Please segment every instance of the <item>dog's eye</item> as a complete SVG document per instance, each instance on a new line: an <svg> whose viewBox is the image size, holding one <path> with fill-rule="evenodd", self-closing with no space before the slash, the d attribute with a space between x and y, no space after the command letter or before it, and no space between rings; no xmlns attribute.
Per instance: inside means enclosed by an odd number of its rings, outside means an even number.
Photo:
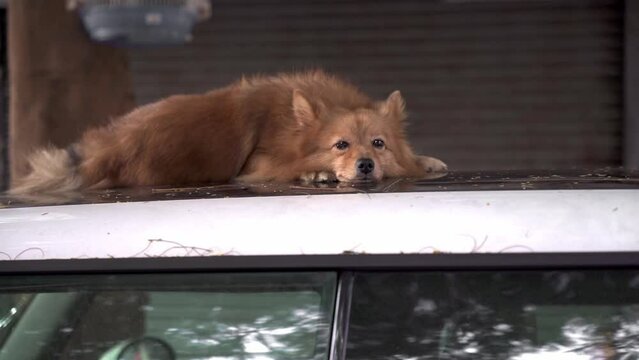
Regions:
<svg viewBox="0 0 639 360"><path fill-rule="evenodd" d="M334 146L339 150L344 150L348 148L349 147L349 143L345 141L341 140L342 141L338 141Z"/></svg>
<svg viewBox="0 0 639 360"><path fill-rule="evenodd" d="M384 148L385 144L383 140L381 139L375 139L372 141L372 145L376 148L380 149Z"/></svg>

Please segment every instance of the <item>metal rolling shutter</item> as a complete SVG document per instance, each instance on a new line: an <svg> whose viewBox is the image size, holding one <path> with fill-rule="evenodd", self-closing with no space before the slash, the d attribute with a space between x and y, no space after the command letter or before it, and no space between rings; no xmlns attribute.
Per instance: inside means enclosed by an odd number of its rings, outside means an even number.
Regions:
<svg viewBox="0 0 639 360"><path fill-rule="evenodd" d="M130 53L138 103L146 103L171 94L199 92L227 84L243 74L266 73L321 67L347 77L374 97L383 98L393 90L400 89L406 98L410 115L409 135L418 152L439 156L457 170L585 167L619 165L621 160L622 2L609 0L545 0L495 1L463 0L436 1L274 0L214 0L212 20L198 25L193 43L183 47L134 49Z"/></svg>

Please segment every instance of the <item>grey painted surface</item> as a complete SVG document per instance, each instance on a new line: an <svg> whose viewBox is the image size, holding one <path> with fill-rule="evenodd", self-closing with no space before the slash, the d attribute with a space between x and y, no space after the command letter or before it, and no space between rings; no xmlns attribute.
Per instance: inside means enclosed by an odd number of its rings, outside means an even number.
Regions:
<svg viewBox="0 0 639 360"><path fill-rule="evenodd" d="M130 51L138 103L146 103L171 94L200 92L227 84L243 74L264 73L321 67L349 78L374 97L382 98L399 88L406 98L410 115L409 136L418 151L440 157L456 170L618 166L622 160L622 147L623 5L621 1L599 0L516 1L512 2L375 1L218 0L213 3L213 14L211 20L197 26L193 43L183 47L141 48Z"/></svg>

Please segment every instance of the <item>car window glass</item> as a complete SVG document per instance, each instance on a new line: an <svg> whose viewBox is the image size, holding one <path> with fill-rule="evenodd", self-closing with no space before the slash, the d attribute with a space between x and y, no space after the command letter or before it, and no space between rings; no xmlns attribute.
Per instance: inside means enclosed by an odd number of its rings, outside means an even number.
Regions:
<svg viewBox="0 0 639 360"><path fill-rule="evenodd" d="M361 273L355 277L346 359L501 359L524 360L557 358L570 359L639 359L639 271L541 271L535 272Z"/></svg>
<svg viewBox="0 0 639 360"><path fill-rule="evenodd" d="M28 296L32 301L18 310L15 300L2 302L0 312L8 325L0 353L0 359L40 359L107 360L125 358L130 351L132 359L148 350L128 350L132 344L158 344L179 359L327 359L329 336L333 307L336 276L331 273L290 273L232 274L184 274L8 277L0 287L0 300Z"/></svg>

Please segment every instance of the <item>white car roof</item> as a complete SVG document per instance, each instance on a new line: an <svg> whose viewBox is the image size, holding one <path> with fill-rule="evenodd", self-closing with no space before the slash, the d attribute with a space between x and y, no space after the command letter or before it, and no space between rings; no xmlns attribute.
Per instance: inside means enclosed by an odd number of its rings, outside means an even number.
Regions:
<svg viewBox="0 0 639 360"><path fill-rule="evenodd" d="M519 179L519 190L514 190L511 185L500 187L498 182L480 184L485 190L443 189L454 185L430 184L432 191L406 186L394 191L375 185L384 191L328 188L309 191L307 195L298 187L288 189L298 191L298 195L262 196L206 196L176 200L91 203L35 206L11 206L0 210L0 258L5 260L240 255L295 255L361 253L370 254L544 252L600 252L639 251L639 186L629 178L619 186L613 181L594 183L587 187L584 182L563 188L535 190L529 188L544 188L542 178L529 180L527 185ZM155 194L174 198L193 189L155 189ZM197 190L205 194L216 189L204 187ZM470 188L476 188L475 183L465 183ZM117 196L127 201L125 192Z"/></svg>

